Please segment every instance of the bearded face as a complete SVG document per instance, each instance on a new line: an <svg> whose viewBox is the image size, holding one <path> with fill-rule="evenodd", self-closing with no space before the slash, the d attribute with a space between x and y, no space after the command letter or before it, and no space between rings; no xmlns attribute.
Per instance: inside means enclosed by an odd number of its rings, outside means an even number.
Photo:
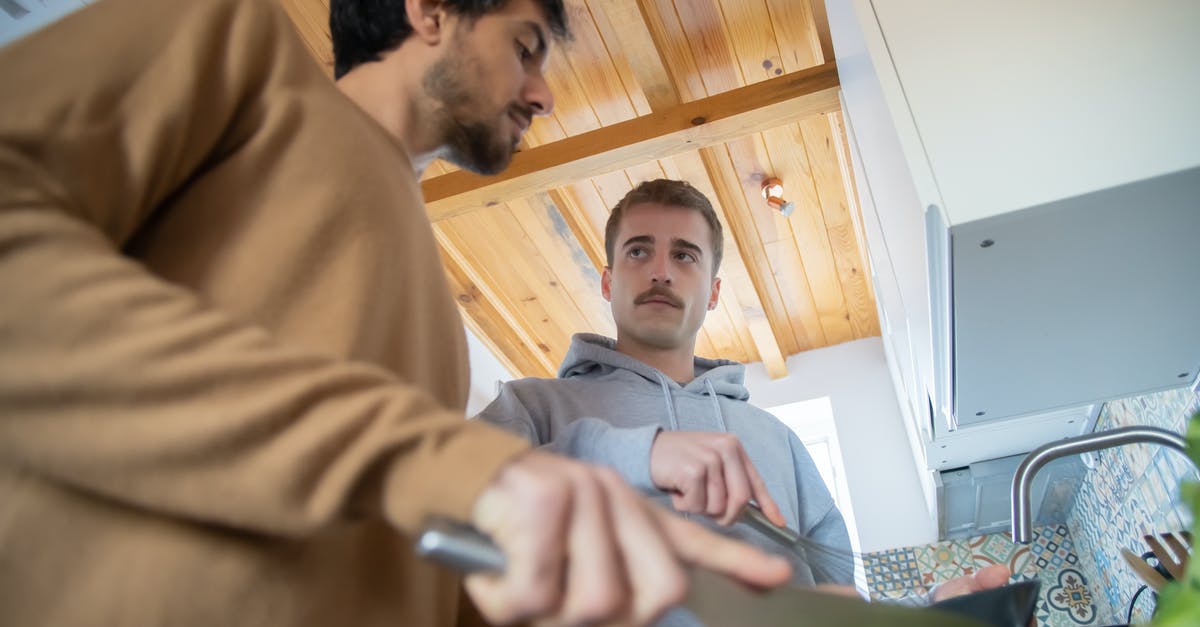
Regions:
<svg viewBox="0 0 1200 627"><path fill-rule="evenodd" d="M497 102L488 92L484 70L473 56L462 54L443 57L424 76L423 83L427 94L435 101L442 112L446 150L443 158L467 170L481 174L495 174L506 168L510 162L524 130L528 127L533 115L532 108L515 101Z"/></svg>

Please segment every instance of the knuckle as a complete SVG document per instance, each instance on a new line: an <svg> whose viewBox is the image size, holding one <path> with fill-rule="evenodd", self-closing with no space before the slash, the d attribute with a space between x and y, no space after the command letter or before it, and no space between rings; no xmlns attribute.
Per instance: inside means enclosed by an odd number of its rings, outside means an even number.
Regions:
<svg viewBox="0 0 1200 627"><path fill-rule="evenodd" d="M541 616L546 616L555 610L559 602L558 595L547 586L537 586L526 589L527 593L521 595L512 601L510 613L512 617L510 620L522 621Z"/></svg>
<svg viewBox="0 0 1200 627"><path fill-rule="evenodd" d="M620 615L622 608L622 594L616 589L610 586L600 586L599 589L591 590L581 602L564 612L565 623L574 624L594 624L608 621Z"/></svg>
<svg viewBox="0 0 1200 627"><path fill-rule="evenodd" d="M548 476L540 478L531 484L531 497L535 507L544 508L552 508L562 503L570 489L568 483L556 477Z"/></svg>

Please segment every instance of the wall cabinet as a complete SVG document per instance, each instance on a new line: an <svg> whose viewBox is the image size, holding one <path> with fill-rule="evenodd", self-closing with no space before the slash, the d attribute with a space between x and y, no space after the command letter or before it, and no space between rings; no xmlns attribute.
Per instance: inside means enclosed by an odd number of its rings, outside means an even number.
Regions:
<svg viewBox="0 0 1200 627"><path fill-rule="evenodd" d="M1087 431L1104 400L1190 384L1200 367L1200 165L1200 3L1188 0L973 3L954 0L827 0L827 10L841 78L843 105L888 359L918 459L927 469L942 470L1025 452L1045 442Z"/></svg>

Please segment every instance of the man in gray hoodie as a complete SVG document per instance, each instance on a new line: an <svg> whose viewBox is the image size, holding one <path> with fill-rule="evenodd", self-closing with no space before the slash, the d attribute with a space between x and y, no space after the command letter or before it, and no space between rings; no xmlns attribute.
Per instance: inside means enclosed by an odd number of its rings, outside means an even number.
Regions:
<svg viewBox="0 0 1200 627"><path fill-rule="evenodd" d="M608 264L602 276L603 295L610 301L618 330L617 340L589 334L576 335L556 379L522 379L504 385L498 398L478 416L564 454L616 469L630 484L684 512L703 514L729 526L750 497L756 499L770 518L835 551L795 564L795 580L806 583L852 583L853 572L846 526L805 447L791 430L770 414L749 404L741 363L694 357L695 339L707 311L716 306L720 288L721 226L709 201L687 182L660 180L643 183L627 195L613 211L605 233ZM776 553L780 547L745 525L737 524L724 531ZM754 468L767 469L765 480Z"/></svg>
<svg viewBox="0 0 1200 627"><path fill-rule="evenodd" d="M755 498L769 518L828 550L809 550L807 556L792 556L795 584L853 583L852 553L845 524L805 447L794 433L774 416L749 404L742 363L694 356L696 337L706 315L718 302L721 280L716 276L722 256L723 230L709 200L685 181L657 180L640 183L614 207L606 228L607 265L602 276L602 295L611 303L618 338L577 333L555 379L529 378L505 383L499 395L478 417L528 438L533 444L617 470L629 484L682 512L697 514L709 525L726 527L721 531L778 554L780 547L748 525L733 523L750 498ZM965 579L946 589L947 596L1002 584L1008 575L995 572L980 582ZM693 624L695 620L680 609L668 615L664 624Z"/></svg>

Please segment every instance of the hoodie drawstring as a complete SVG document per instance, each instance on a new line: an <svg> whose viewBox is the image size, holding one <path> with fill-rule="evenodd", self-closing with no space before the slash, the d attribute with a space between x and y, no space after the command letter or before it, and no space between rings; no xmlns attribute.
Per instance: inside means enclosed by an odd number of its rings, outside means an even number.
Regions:
<svg viewBox="0 0 1200 627"><path fill-rule="evenodd" d="M656 374L664 396L670 428L673 431L679 431L679 426L678 421L669 385L665 377L661 374ZM728 429L723 416L717 393L710 379L705 378L704 381L705 386L714 409L717 423L721 431L727 433Z"/></svg>
<svg viewBox="0 0 1200 627"><path fill-rule="evenodd" d="M670 389L666 379L662 374L656 374L664 395L670 427L672 431L678 431L679 427Z"/></svg>
<svg viewBox="0 0 1200 627"><path fill-rule="evenodd" d="M716 418L719 426L722 432L728 432L723 416L716 391L710 379L705 378L704 380L706 388L710 396L711 401L714 407Z"/></svg>

